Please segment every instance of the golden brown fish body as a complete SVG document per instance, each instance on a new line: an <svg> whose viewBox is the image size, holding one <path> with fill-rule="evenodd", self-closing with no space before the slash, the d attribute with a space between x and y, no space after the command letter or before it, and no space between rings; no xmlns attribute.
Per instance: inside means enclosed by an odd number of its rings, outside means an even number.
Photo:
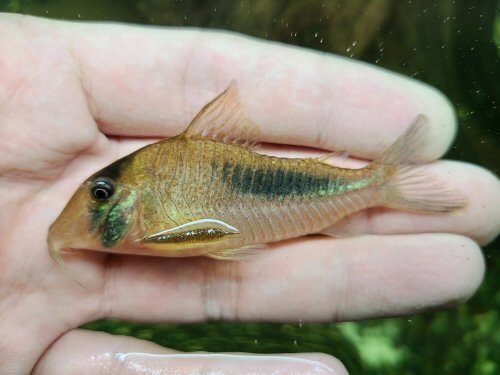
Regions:
<svg viewBox="0 0 500 375"><path fill-rule="evenodd" d="M233 85L200 112L185 132L177 136L145 147L97 172L82 184L50 230L49 243L53 257L61 263L60 249L88 249L119 253L165 256L190 256L203 255L221 259L236 258L245 251L263 244L313 233L320 233L348 214L373 206L386 206L401 209L429 212L449 212L464 206L463 201L447 193L437 192L433 186L434 195L429 197L429 186L424 178L419 178L417 184L408 183L416 178L414 169L406 164L418 149L423 133L423 116L402 135L379 160L362 169L346 169L334 167L317 158L300 159L280 158L256 153L251 150L251 142L231 139L227 131L239 130L245 138L255 137L258 128L244 116L238 100L236 89Z"/></svg>

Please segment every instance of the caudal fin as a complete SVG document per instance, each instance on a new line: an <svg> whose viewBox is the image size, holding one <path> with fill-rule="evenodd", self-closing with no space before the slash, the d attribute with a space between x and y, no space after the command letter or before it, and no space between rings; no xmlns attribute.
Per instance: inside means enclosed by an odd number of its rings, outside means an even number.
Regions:
<svg viewBox="0 0 500 375"><path fill-rule="evenodd" d="M446 187L442 182L438 181L438 176L433 176L420 166L412 163L419 155L425 140L428 120L424 115L419 115L402 136L401 135L382 156L374 162L374 166L381 169L386 181L381 188L381 195L382 205L400 210L423 212L446 213L459 210L467 206L467 199L461 194Z"/></svg>

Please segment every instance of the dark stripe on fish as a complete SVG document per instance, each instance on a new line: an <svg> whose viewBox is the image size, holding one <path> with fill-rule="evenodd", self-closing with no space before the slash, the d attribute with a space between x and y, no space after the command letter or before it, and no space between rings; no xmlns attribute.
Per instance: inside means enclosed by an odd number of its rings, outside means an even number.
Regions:
<svg viewBox="0 0 500 375"><path fill-rule="evenodd" d="M222 181L229 185L230 190L238 194L249 194L271 198L278 196L305 196L324 195L328 194L330 179L328 176L317 176L307 173L290 170L284 171L280 168L276 169L271 169L253 168L249 165L244 167L239 163L232 165L226 160L222 175Z"/></svg>
<svg viewBox="0 0 500 375"><path fill-rule="evenodd" d="M229 175L231 171L231 163L228 161L227 160L224 164L223 169L223 174L222 178L224 182L227 182Z"/></svg>
<svg viewBox="0 0 500 375"><path fill-rule="evenodd" d="M238 183L241 179L241 165L237 164L234 168L234 169L231 181L232 179L232 182L230 183L234 184L234 181L238 181Z"/></svg>
<svg viewBox="0 0 500 375"><path fill-rule="evenodd" d="M247 194L251 192L252 185L253 171L251 167L247 166L244 171L242 179L238 182L239 181L233 181L233 185L230 186L237 192L244 193L242 194Z"/></svg>

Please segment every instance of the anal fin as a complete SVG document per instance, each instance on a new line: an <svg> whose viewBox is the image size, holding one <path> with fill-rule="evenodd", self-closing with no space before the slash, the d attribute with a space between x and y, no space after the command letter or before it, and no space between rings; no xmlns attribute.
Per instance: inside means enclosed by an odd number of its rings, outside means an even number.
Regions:
<svg viewBox="0 0 500 375"><path fill-rule="evenodd" d="M322 230L319 234L331 237L338 238L350 237L365 234L361 231L356 229L353 225L351 216L346 216L336 222L332 225Z"/></svg>
<svg viewBox="0 0 500 375"><path fill-rule="evenodd" d="M325 155L314 158L313 159L317 161L322 163L326 163L329 159L334 158L346 158L350 155L344 150L340 150L336 151L333 151L326 154Z"/></svg>

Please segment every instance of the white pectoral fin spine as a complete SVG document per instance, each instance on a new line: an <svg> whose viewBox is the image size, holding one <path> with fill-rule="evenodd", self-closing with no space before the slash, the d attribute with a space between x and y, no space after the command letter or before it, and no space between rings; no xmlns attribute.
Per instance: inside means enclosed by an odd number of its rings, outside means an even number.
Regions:
<svg viewBox="0 0 500 375"><path fill-rule="evenodd" d="M145 240L164 235L170 233L175 232L179 232L188 230L193 227L199 226L200 227L221 227L225 229L229 232L235 234L239 234L240 232L238 229L220 220L214 219L201 219L190 222L171 228L156 233L146 237Z"/></svg>

